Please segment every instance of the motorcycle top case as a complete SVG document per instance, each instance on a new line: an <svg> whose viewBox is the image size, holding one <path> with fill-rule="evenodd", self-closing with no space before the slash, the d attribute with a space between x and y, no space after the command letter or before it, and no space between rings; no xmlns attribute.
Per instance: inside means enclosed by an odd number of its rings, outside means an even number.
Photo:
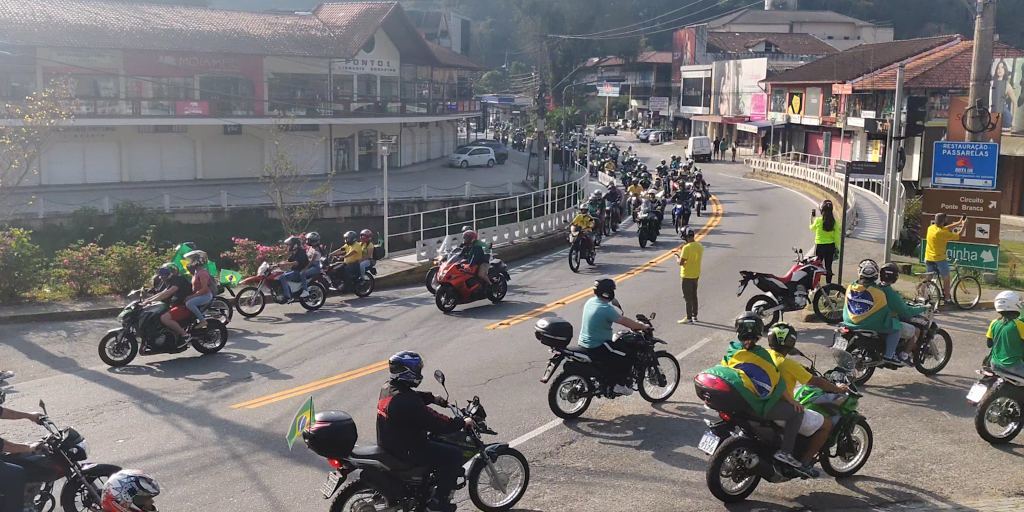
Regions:
<svg viewBox="0 0 1024 512"><path fill-rule="evenodd" d="M753 414L750 406L743 397L724 380L714 375L702 372L694 378L695 393L700 400L704 401L707 406L717 411Z"/></svg>
<svg viewBox="0 0 1024 512"><path fill-rule="evenodd" d="M339 411L327 411L316 414L314 424L303 431L302 435L307 447L315 453L326 458L340 459L350 456L358 438L356 423L349 414Z"/></svg>
<svg viewBox="0 0 1024 512"><path fill-rule="evenodd" d="M565 349L573 339L574 330L572 324L565 320L557 317L539 319L535 325L535 336L541 343L547 346L558 349Z"/></svg>

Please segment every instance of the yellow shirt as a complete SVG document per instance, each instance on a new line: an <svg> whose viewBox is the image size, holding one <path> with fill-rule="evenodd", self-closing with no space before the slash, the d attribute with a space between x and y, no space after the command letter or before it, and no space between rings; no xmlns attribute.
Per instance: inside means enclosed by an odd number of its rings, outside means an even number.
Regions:
<svg viewBox="0 0 1024 512"><path fill-rule="evenodd" d="M362 248L360 243L356 243L354 244L346 244L341 248L345 250L343 262L347 264L351 264L358 263L362 258Z"/></svg>
<svg viewBox="0 0 1024 512"><path fill-rule="evenodd" d="M814 234L814 243L817 245L834 245L838 248L839 246L840 234L840 227L837 218L832 231L826 231L823 225L824 219L821 217L815 217L810 224L810 229Z"/></svg>
<svg viewBox="0 0 1024 512"><path fill-rule="evenodd" d="M780 375L784 382L787 390L791 395L795 395L796 388L800 384L804 384L810 380L813 376L805 367L796 361L788 359L774 350L767 349L779 371Z"/></svg>
<svg viewBox="0 0 1024 512"><path fill-rule="evenodd" d="M364 243L361 243L361 260L372 260L375 248L375 244L372 242L368 242Z"/></svg>
<svg viewBox="0 0 1024 512"><path fill-rule="evenodd" d="M950 230L940 226L933 224L928 227L926 234L926 245L925 260L933 262L947 261L947 246L949 241L955 241L960 239L959 234L955 233Z"/></svg>
<svg viewBox="0 0 1024 512"><path fill-rule="evenodd" d="M594 220L591 216L584 214L577 214L570 225L575 226L587 231L592 230L594 226Z"/></svg>
<svg viewBox="0 0 1024 512"><path fill-rule="evenodd" d="M634 196L638 196L644 192L644 188L638 184L630 185L626 190L628 195Z"/></svg>
<svg viewBox="0 0 1024 512"><path fill-rule="evenodd" d="M680 275L682 278L695 279L700 277L703 252L703 246L698 242L694 241L684 245L681 254L681 259L684 260L680 268Z"/></svg>

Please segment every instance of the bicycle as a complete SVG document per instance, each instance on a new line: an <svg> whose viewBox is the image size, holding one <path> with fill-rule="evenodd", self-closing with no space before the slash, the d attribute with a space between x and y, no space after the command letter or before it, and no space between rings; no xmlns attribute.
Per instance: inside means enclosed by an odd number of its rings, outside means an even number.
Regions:
<svg viewBox="0 0 1024 512"><path fill-rule="evenodd" d="M981 294L981 285L976 275L977 271L969 270L970 274L961 275L958 260L953 260L951 264L953 268L951 274L951 291L953 302L959 308L963 310L973 309L980 302ZM916 274L923 278L916 288L917 298L937 304L943 297L942 287L938 282L938 275L934 271Z"/></svg>

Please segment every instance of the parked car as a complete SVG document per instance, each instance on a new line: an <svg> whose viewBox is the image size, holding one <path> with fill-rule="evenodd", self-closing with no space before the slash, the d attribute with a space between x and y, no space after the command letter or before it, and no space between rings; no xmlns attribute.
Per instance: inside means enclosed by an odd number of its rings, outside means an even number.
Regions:
<svg viewBox="0 0 1024 512"><path fill-rule="evenodd" d="M618 131L614 127L610 126L602 126L595 129L595 134L599 136L604 135L617 135Z"/></svg>
<svg viewBox="0 0 1024 512"><path fill-rule="evenodd" d="M671 131L665 130L654 130L648 133L648 142L652 144L666 142L672 140L672 135Z"/></svg>
<svg viewBox="0 0 1024 512"><path fill-rule="evenodd" d="M685 152L685 156L692 159L697 162L710 162L712 158L712 143L710 138L706 136L695 136L690 138Z"/></svg>
<svg viewBox="0 0 1024 512"><path fill-rule="evenodd" d="M637 133L638 140L645 143L649 142L649 138L650 134L653 130L649 128L641 128Z"/></svg>
<svg viewBox="0 0 1024 512"><path fill-rule="evenodd" d="M481 146L465 146L459 148L449 156L449 166L456 167L467 168L471 166L480 166L493 167L496 162L496 157L492 148Z"/></svg>
<svg viewBox="0 0 1024 512"><path fill-rule="evenodd" d="M496 140L492 139L477 139L465 145L465 147L472 146L482 146L492 148L496 158L496 163L501 165L505 164L509 157L509 150L507 146Z"/></svg>

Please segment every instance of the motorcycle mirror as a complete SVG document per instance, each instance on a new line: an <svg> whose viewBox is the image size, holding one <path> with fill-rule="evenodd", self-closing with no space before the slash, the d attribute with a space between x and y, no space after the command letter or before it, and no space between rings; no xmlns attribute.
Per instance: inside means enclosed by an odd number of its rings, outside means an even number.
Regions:
<svg viewBox="0 0 1024 512"><path fill-rule="evenodd" d="M48 415L44 401L41 399L38 404L40 408L45 416L49 416Z"/></svg>
<svg viewBox="0 0 1024 512"><path fill-rule="evenodd" d="M443 386L445 386L445 383L446 379L444 373L440 369L436 369L434 373L434 377L437 382Z"/></svg>
<svg viewBox="0 0 1024 512"><path fill-rule="evenodd" d="M649 319L653 321L656 317L656 313L654 312L652 312L649 317Z"/></svg>

